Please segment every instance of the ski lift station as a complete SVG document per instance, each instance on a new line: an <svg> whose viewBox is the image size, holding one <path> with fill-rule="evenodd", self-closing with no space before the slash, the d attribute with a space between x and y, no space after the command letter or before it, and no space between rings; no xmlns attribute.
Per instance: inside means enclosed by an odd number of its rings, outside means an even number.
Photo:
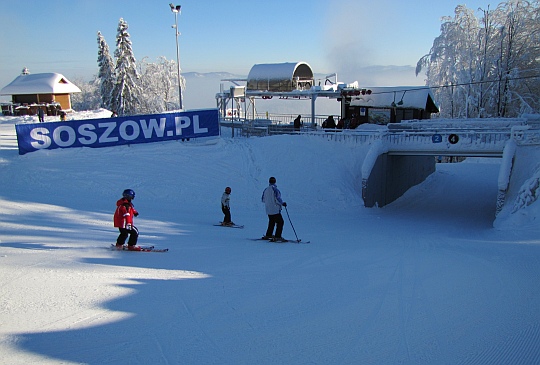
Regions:
<svg viewBox="0 0 540 365"><path fill-rule="evenodd" d="M222 125L235 128L239 126L244 135L265 135L275 133L304 133L336 141L354 141L365 155L361 168L362 196L366 207L387 205L398 198L411 187L423 181L434 171L437 158L442 156L483 157L501 157L501 164L498 183L499 190L495 205L497 214L514 199L520 186L535 173L533 168L524 164L522 156L534 151L540 144L540 116L533 115L520 118L464 119L431 119L431 115L439 110L429 87L359 87L357 82L346 84L338 81L335 73L316 81L311 66L304 62L273 64L258 64L253 66L247 79L227 79L222 81L232 83L228 90L223 85L216 97ZM256 115L255 102L274 98L289 100L311 100L311 123L296 131L290 121L282 125L272 116L260 117ZM354 118L360 127L352 130L319 129L320 121L316 115L316 101L320 98L336 99L340 104L340 119L345 120Z"/></svg>
<svg viewBox="0 0 540 365"><path fill-rule="evenodd" d="M341 119L357 118L358 123L386 124L408 119L429 119L432 113L438 113L438 108L428 87L392 87L360 88L357 81L350 84L339 82L335 73L316 81L312 68L305 62L291 62L272 64L257 64L252 67L246 79L225 79L221 81L232 83L229 89L225 89L224 83L216 97L222 120L236 120L240 119L253 121L257 119L255 105L258 100L266 100L276 98L284 100L311 100L311 125L316 126L316 102L318 98L325 98L334 99L341 103Z"/></svg>

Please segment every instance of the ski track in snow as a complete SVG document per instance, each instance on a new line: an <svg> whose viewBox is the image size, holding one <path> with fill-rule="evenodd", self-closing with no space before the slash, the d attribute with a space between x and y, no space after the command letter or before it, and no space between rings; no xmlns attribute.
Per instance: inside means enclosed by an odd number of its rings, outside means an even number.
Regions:
<svg viewBox="0 0 540 365"><path fill-rule="evenodd" d="M440 164L428 179L385 208L362 208L360 174L364 147L306 136L279 136L264 138L224 138L211 144L172 142L113 148L41 151L18 157L12 118L4 117L0 119L0 349L3 364L256 364L532 364L540 362L540 294L537 282L540 272L538 229L495 230L493 226L497 189L498 162L478 159L458 164ZM105 250L117 237L111 221L115 201L126 186L137 191L136 206L141 214L135 221L141 232L140 243L171 249L167 254L152 254ZM299 238L312 241L310 245L278 244L245 239L263 235L268 221L259 197L270 176L275 176ZM225 186L232 186L231 203L233 222L246 225L242 230L226 230L212 225L222 218L219 201ZM522 211L533 221L538 208L536 201ZM286 213L284 237L295 238Z"/></svg>

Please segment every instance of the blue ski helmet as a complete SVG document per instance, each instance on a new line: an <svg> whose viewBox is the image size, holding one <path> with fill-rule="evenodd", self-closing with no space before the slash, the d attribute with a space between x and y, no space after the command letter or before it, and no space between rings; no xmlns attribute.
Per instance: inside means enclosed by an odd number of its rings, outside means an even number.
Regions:
<svg viewBox="0 0 540 365"><path fill-rule="evenodd" d="M125 191L124 189L122 196L125 198L134 199L135 197L135 192L131 189L126 189Z"/></svg>

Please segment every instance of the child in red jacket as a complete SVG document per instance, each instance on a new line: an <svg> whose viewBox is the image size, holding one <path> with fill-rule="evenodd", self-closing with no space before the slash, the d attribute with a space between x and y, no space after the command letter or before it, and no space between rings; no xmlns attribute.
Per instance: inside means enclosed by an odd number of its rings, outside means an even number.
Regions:
<svg viewBox="0 0 540 365"><path fill-rule="evenodd" d="M123 197L116 202L117 207L114 216L114 227L118 228L120 232L116 242L116 248L121 249L129 235L128 246L128 250L137 251L141 250L140 246L136 246L138 238L138 230L133 224L133 218L139 215L131 201L135 198L135 192L130 189L123 190Z"/></svg>

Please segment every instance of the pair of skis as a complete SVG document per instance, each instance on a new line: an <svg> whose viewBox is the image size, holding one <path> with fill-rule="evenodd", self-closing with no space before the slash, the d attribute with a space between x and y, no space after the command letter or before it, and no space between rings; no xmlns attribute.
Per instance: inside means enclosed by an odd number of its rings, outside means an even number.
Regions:
<svg viewBox="0 0 540 365"><path fill-rule="evenodd" d="M244 225L230 224L225 224L222 222L218 223L220 224L214 224L214 226L217 226L229 228L236 228L243 229L244 227Z"/></svg>
<svg viewBox="0 0 540 365"><path fill-rule="evenodd" d="M266 241L272 243L278 243L278 244L282 243L286 243L291 242L289 243L306 244L311 243L311 241L302 241L301 239L295 240L286 240L288 239L280 240L275 240L259 238L250 239L250 240L255 241Z"/></svg>
<svg viewBox="0 0 540 365"><path fill-rule="evenodd" d="M298 243L310 243L310 241L302 241L301 239L295 240L284 240L280 241L269 239L257 238L259 239L252 239L250 240L257 241L267 241L275 243L285 243L289 242ZM218 224L214 224L214 226L217 226L229 228L238 228L243 229L245 225L238 225L234 224L230 225L224 224L221 222Z"/></svg>
<svg viewBox="0 0 540 365"><path fill-rule="evenodd" d="M113 250L120 251L141 252L168 252L168 248L162 249L158 249L153 246L136 246L141 249L135 250L129 250L127 245L121 246L123 247L118 247L114 244L111 244L111 249Z"/></svg>

